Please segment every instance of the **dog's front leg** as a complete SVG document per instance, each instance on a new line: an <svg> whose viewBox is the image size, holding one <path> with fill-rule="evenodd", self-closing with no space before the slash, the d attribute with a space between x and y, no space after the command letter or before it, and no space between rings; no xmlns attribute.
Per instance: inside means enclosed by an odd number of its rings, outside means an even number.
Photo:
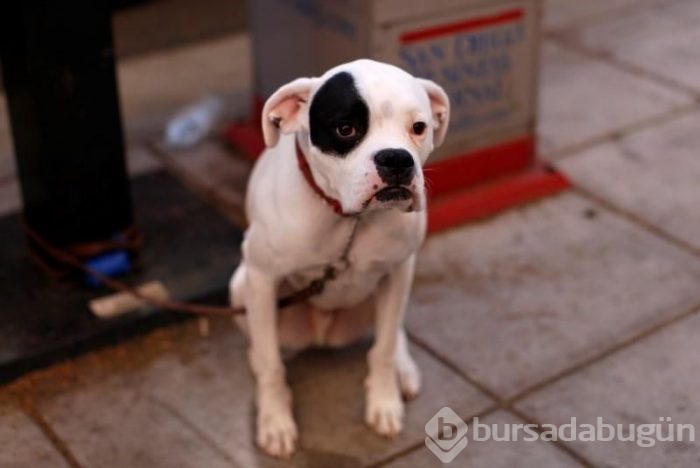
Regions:
<svg viewBox="0 0 700 468"><path fill-rule="evenodd" d="M257 444L270 455L285 458L289 457L294 450L298 433L292 414L292 403L291 392L285 381L285 369L281 358L278 337L276 293L277 283L275 278L264 272L248 265L246 270L247 290L246 298L247 318L251 343L249 353L250 362L257 384L256 392L257 414Z"/></svg>
<svg viewBox="0 0 700 468"><path fill-rule="evenodd" d="M397 345L402 345L399 340L403 330L403 322L413 280L415 259L414 254L384 279L377 292L377 300L375 341L368 355L369 373L366 380L366 422L380 435L394 437L401 431L404 407L397 378Z"/></svg>

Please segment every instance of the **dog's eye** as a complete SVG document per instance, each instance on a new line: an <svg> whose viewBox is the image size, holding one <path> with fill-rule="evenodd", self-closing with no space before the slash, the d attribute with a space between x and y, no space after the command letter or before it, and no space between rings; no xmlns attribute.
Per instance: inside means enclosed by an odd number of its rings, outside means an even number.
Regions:
<svg viewBox="0 0 700 468"><path fill-rule="evenodd" d="M357 132L356 128L352 123L346 122L342 122L337 125L335 130L337 135L342 138L351 138L356 136Z"/></svg>
<svg viewBox="0 0 700 468"><path fill-rule="evenodd" d="M422 122L417 122L413 124L412 129L414 134L417 135L421 135L423 134L427 127L426 123Z"/></svg>

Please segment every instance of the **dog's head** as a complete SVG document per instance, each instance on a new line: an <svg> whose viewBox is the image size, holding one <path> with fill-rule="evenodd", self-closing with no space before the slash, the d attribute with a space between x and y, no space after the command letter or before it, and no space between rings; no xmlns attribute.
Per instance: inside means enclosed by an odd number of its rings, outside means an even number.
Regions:
<svg viewBox="0 0 700 468"><path fill-rule="evenodd" d="M432 81L417 78L394 66L370 60L359 60L335 67L318 78L301 78L284 85L269 98L263 109L262 122L265 142L268 147L276 145L281 133L300 133L301 138L308 142L308 161L322 190L339 200L345 212L358 213L367 210L394 207L409 211L423 209L425 199L422 167L432 150L441 144L445 136L449 119L449 101L443 89Z"/></svg>

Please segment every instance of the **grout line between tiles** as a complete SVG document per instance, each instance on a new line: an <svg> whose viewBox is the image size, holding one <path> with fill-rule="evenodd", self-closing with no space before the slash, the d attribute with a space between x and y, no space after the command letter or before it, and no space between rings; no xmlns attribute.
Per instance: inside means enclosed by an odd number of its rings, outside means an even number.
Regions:
<svg viewBox="0 0 700 468"><path fill-rule="evenodd" d="M579 363L533 385L522 390L515 395L504 401L509 410L514 404L543 389L565 378L577 373L626 349L643 341L661 331L677 323L681 322L685 319L700 313L700 303L696 303L679 314L664 320L643 331L630 336L616 344L601 351L580 362Z"/></svg>
<svg viewBox="0 0 700 468"><path fill-rule="evenodd" d="M585 140L581 142L566 146L544 154L541 158L548 162L553 163L576 155L583 151L604 143L619 140L634 133L638 132L664 124L683 117L700 109L700 99L697 99L692 102L669 110L663 113L648 117L631 123L612 131L601 134Z"/></svg>
<svg viewBox="0 0 700 468"><path fill-rule="evenodd" d="M696 99L700 96L700 92L694 88L661 74L655 73L630 62L619 59L612 54L597 51L590 48L571 37L567 37L565 33L553 32L546 33L546 38L555 42L560 46L567 49L578 53L592 59L603 62L633 76L641 77L658 85L668 89Z"/></svg>
<svg viewBox="0 0 700 468"><path fill-rule="evenodd" d="M197 426L188 419L169 404L152 395L147 395L146 398L159 407L181 423L197 437L216 453L233 466L238 467L238 463L216 442L211 438Z"/></svg>
<svg viewBox="0 0 700 468"><path fill-rule="evenodd" d="M423 440L410 446L390 456L365 466L364 468L377 468L386 466L390 463L406 457L426 446ZM465 415L464 417L460 416L464 421L476 418L485 418L502 408L498 405L494 404L476 414Z"/></svg>
<svg viewBox="0 0 700 468"><path fill-rule="evenodd" d="M32 420L63 458L70 467L75 468L83 468L67 445L53 429L36 407L29 399L24 399L18 403L24 414Z"/></svg>
<svg viewBox="0 0 700 468"><path fill-rule="evenodd" d="M411 340L443 365L447 367L464 380L479 390L497 403L496 409L500 409L514 414L521 419L529 420L519 413L512 407L510 399L502 398L497 392L493 390L487 385L472 377L455 365L447 358L440 353L436 351L425 342L411 332L406 332ZM557 448L566 453L587 468L594 466L583 456L570 447L566 446L559 441L552 441ZM494 411L490 411L489 414Z"/></svg>
<svg viewBox="0 0 700 468"><path fill-rule="evenodd" d="M562 451L566 453L577 461L583 466L587 468L593 468L595 465L583 455L579 453L567 444L557 438L558 439L549 441ZM541 426L545 424L530 417L526 414L510 406L507 410L513 415L527 424L533 424L537 426L534 430L540 434L542 434Z"/></svg>
<svg viewBox="0 0 700 468"><path fill-rule="evenodd" d="M700 248L674 235L642 218L637 215L617 206L605 199L578 185L572 185L571 190L587 200L596 204L616 215L641 228L654 236L663 240L681 250L692 255L700 260Z"/></svg>
<svg viewBox="0 0 700 468"><path fill-rule="evenodd" d="M503 399L494 391L478 380L470 376L456 365L449 359L441 353L437 351L414 333L407 331L408 338L412 341L428 354L468 383L476 388L492 400L500 404Z"/></svg>
<svg viewBox="0 0 700 468"><path fill-rule="evenodd" d="M472 385L497 403L496 409L501 409L511 413L523 420L532 420L529 416L514 407L516 403L537 392L563 379L579 372L627 348L632 346L673 325L700 312L700 303L696 303L679 314L658 323L647 329L635 334L608 348L550 377L522 390L512 397L503 398L486 385L469 375L413 333L407 332L409 339L432 357L448 368L468 383ZM590 467L595 466L582 455L569 446L565 446L560 443L554 443L558 448L570 455L585 466Z"/></svg>
<svg viewBox="0 0 700 468"><path fill-rule="evenodd" d="M594 51L574 39L567 37L563 29L559 30L554 29L545 33L545 38L564 48L594 60L604 63L628 74L638 76L665 88L692 98L692 102L672 109L661 114L652 116L632 123L610 132L590 138L580 143L564 147L553 151L544 158L551 162L565 158L604 142L621 138L635 132L661 124L687 114L697 109L700 102L700 91L683 84L663 75L657 74L633 64L619 59L609 54ZM625 10L631 6L625 6L620 9Z"/></svg>
<svg viewBox="0 0 700 468"><path fill-rule="evenodd" d="M559 24L544 28L546 34L554 32L558 32L589 25L601 21L603 21L613 16L625 14L629 12L654 5L663 1L661 0L638 0L634 3L626 5L620 5L603 11L595 12L577 18L566 20Z"/></svg>

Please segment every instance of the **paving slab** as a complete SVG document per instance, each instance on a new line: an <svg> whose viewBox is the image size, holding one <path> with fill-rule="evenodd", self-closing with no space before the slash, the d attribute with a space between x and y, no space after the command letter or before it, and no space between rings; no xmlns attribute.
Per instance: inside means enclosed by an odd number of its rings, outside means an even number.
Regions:
<svg viewBox="0 0 700 468"><path fill-rule="evenodd" d="M176 150L168 149L160 145L157 150L168 160L168 166L175 175L196 191L210 200L223 210L239 217L243 217L245 193L248 180L253 164L232 150L229 146L217 141L205 141L191 148Z"/></svg>
<svg viewBox="0 0 700 468"><path fill-rule="evenodd" d="M15 213L20 210L22 205L21 202L19 183L13 177L9 177L4 180L0 180L0 217Z"/></svg>
<svg viewBox="0 0 700 468"><path fill-rule="evenodd" d="M36 425L24 414L16 409L0 407L0 441L2 441L2 448L0 452L0 466L4 468L15 468L36 467L49 468L68 467L68 465L59 453Z"/></svg>
<svg viewBox="0 0 700 468"><path fill-rule="evenodd" d="M253 423L253 382L246 359L246 340L230 324L227 332L217 334L215 338L195 344L186 343L186 358L179 355L164 355L133 379L144 391L162 404L172 408L205 433L233 458L242 459L240 454L250 450L252 442L250 428Z"/></svg>
<svg viewBox="0 0 700 468"><path fill-rule="evenodd" d="M409 330L429 347L504 397L510 397L663 320L680 313L700 301L700 260L572 193L566 193L483 222L430 237L419 257L416 280L409 312Z"/></svg>
<svg viewBox="0 0 700 468"><path fill-rule="evenodd" d="M47 421L83 467L128 467L132 468L169 467L230 467L234 465L225 453L219 451L170 411L135 389L137 383L119 376L100 382L93 382L88 386L42 402L39 408Z"/></svg>
<svg viewBox="0 0 700 468"><path fill-rule="evenodd" d="M8 147L5 149L0 148L0 181L4 180L8 178L14 178L16 172L16 168L15 164L14 157L12 150L11 145L8 140ZM0 128L0 133L2 130Z"/></svg>
<svg viewBox="0 0 700 468"><path fill-rule="evenodd" d="M448 464L452 468L510 468L515 467L526 468L557 467L561 468L582 466L578 461L551 443L540 440L530 441L522 440L529 436L520 430L517 441L473 440L473 424L465 435L469 441L465 449ZM426 446L419 450L388 465L388 468L409 468L442 466L441 462ZM479 423L496 427L499 438L505 437L506 431L506 425L526 424L521 420L504 411L499 411L484 418L480 418ZM482 428L479 437L484 437L485 433Z"/></svg>
<svg viewBox="0 0 700 468"><path fill-rule="evenodd" d="M657 126L633 134L623 139L595 147L559 161L556 165L576 184L617 206L647 221L694 246L700 251L700 218L698 214L698 202L700 198L700 157L697 152L700 147L700 110Z"/></svg>
<svg viewBox="0 0 700 468"><path fill-rule="evenodd" d="M538 131L544 139L538 150L545 158L551 153L611 134L638 121L663 114L672 109L691 103L691 98L634 75L551 42L545 42L542 53L542 68L540 90L540 109Z"/></svg>
<svg viewBox="0 0 700 468"><path fill-rule="evenodd" d="M531 396L518 405L523 410L545 423L560 425L569 423L572 417L577 417L577 424L597 424L597 418L616 427L622 425L626 437L632 434L629 424L634 424L637 429L642 424L661 424L661 437L668 437L669 424L690 424L694 426L696 442L689 441L689 431L681 441L676 434L675 441L657 442L651 447L643 447L634 441L625 442L616 440L601 442L579 441L565 442L593 462L605 467L690 467L700 465L700 432L700 402L697 397L700 392L700 339L700 316L695 315L625 349ZM659 418L672 418L662 423Z"/></svg>
<svg viewBox="0 0 700 468"><path fill-rule="evenodd" d="M613 15L592 23L569 29L565 34L569 39L576 41L593 50L603 54L612 56L621 61L633 64L640 68L670 78L700 92L700 71L697 64L700 59L700 52L696 46L700 38L700 30L696 27L700 19L700 3L694 0L666 0L646 5L641 8L633 8L623 14Z"/></svg>
<svg viewBox="0 0 700 468"><path fill-rule="evenodd" d="M544 4L544 25L546 29L563 29L569 27L572 23L599 18L602 15L615 12L619 9L624 7L628 7L635 4L639 4L639 0L588 0L584 1L578 0L546 0Z"/></svg>
<svg viewBox="0 0 700 468"><path fill-rule="evenodd" d="M156 171L162 167L161 163L151 151L151 150L144 145L130 145L127 149L127 164L129 173L132 177Z"/></svg>
<svg viewBox="0 0 700 468"><path fill-rule="evenodd" d="M0 265L0 295L3 299L3 320L0 325L0 380L9 380L29 370L84 352L101 344L177 320L183 316L145 310L128 313L106 320L100 319L90 312L87 306L88 301L109 293L109 291L60 284L41 271L31 259L28 250L23 247L25 240L18 215L0 218ZM194 196L171 177L159 171L134 178L131 185L135 204L134 216L145 239L140 255L139 267L125 281L135 286L154 279L161 282L173 300L199 300L204 303L226 305L228 279L240 258L239 247L243 234L212 208Z"/></svg>
<svg viewBox="0 0 700 468"><path fill-rule="evenodd" d="M167 2L149 2L132 4L127 8L118 9L112 13L115 54L120 58L147 53L160 52L165 49L172 49L184 45L195 43L230 34L244 28L247 22L246 2L242 0L210 0L195 7L187 0L171 0Z"/></svg>
<svg viewBox="0 0 700 468"><path fill-rule="evenodd" d="M363 422L364 400L363 382L366 372L367 342L342 350L317 350L303 353L288 360L288 379L294 395L295 412L300 430L300 450L291 460L292 466L325 467L361 466L392 455L422 441L425 437L424 426L441 407L448 405L466 418L492 406L492 401L415 346L414 353L423 373L424 387L420 397L407 404L407 416L404 432L396 441L388 441L374 434ZM262 454L254 445L254 428L253 383L245 358L246 340L236 331L227 336L204 341L199 351L192 351L187 363L165 358L146 372L139 379L155 399L172 408L225 451L242 467L288 466Z"/></svg>
<svg viewBox="0 0 700 468"><path fill-rule="evenodd" d="M247 34L236 34L155 54L149 54L135 57L120 63L117 71L123 120L126 126L127 135L138 140L145 136L162 135L165 122L183 107L211 95L223 95L249 89L251 77L250 42ZM249 104L249 97L244 100L246 108Z"/></svg>

